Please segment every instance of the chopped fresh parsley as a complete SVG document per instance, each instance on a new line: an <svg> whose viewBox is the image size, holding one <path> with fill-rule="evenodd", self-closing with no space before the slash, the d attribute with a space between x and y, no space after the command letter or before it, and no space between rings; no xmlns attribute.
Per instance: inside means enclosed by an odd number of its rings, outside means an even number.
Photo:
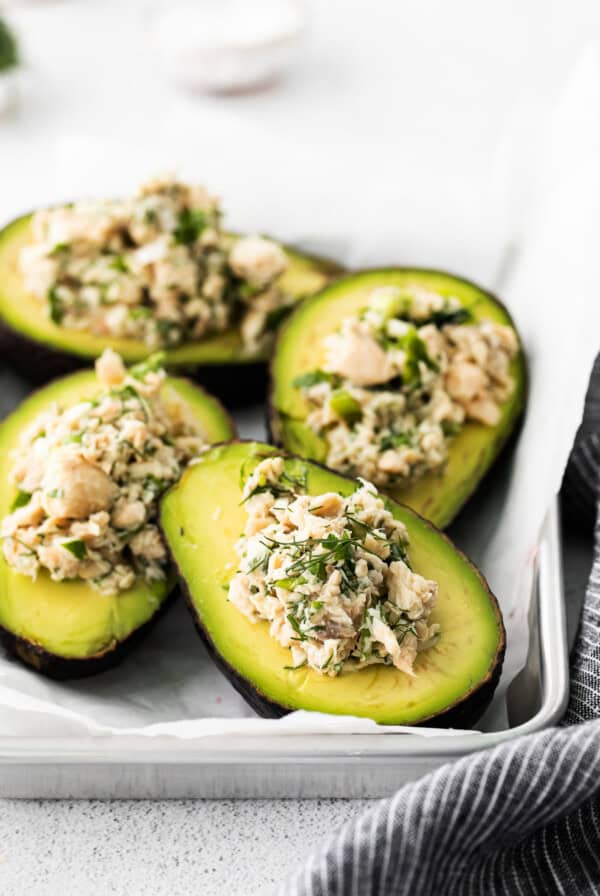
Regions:
<svg viewBox="0 0 600 896"><path fill-rule="evenodd" d="M109 268L117 272L124 273L129 273L129 268L125 259L122 254L116 254L111 260L109 264Z"/></svg>
<svg viewBox="0 0 600 896"><path fill-rule="evenodd" d="M65 316L64 304L60 296L56 287L52 286L48 292L48 299L50 315L51 320L56 324L60 324Z"/></svg>
<svg viewBox="0 0 600 896"><path fill-rule="evenodd" d="M148 474L143 481L143 487L145 491L151 491L158 494L165 490L167 483L164 479L157 477L152 474Z"/></svg>
<svg viewBox="0 0 600 896"><path fill-rule="evenodd" d="M302 642L308 639L300 627L300 624L296 617L289 613L286 618L292 628L298 636L298 637Z"/></svg>
<svg viewBox="0 0 600 896"><path fill-rule="evenodd" d="M19 490L15 498L12 503L11 507L11 511L18 509L25 506L30 502L31 498L31 494L24 491Z"/></svg>
<svg viewBox="0 0 600 896"><path fill-rule="evenodd" d="M177 225L174 231L174 237L177 243L185 245L189 245L195 242L207 225L207 215L203 210L184 209L179 213Z"/></svg>
<svg viewBox="0 0 600 896"><path fill-rule="evenodd" d="M307 389L317 384L325 382L334 385L339 385L340 379L337 375L318 369L300 375L293 380L292 385L297 388Z"/></svg>
<svg viewBox="0 0 600 896"><path fill-rule="evenodd" d="M87 549L85 543L81 540L75 540L67 541L62 543L62 547L74 556L78 560L83 560L87 554Z"/></svg>
<svg viewBox="0 0 600 896"><path fill-rule="evenodd" d="M362 409L360 403L347 391L343 389L339 389L333 392L329 400L329 404L334 413L346 422L351 427L362 419Z"/></svg>
<svg viewBox="0 0 600 896"><path fill-rule="evenodd" d="M144 380L149 373L155 373L159 371L163 368L166 358L165 352L156 352L147 359L129 368L129 374L136 379L140 380Z"/></svg>
<svg viewBox="0 0 600 896"><path fill-rule="evenodd" d="M379 447L382 452L388 450L397 448L403 446L410 446L412 443L412 439L410 434L405 432L399 433L389 433L380 438Z"/></svg>
<svg viewBox="0 0 600 896"><path fill-rule="evenodd" d="M295 577L287 577L273 581L274 587L278 587L288 591L292 591L296 589L299 585L305 584L307 580L304 577L299 576Z"/></svg>
<svg viewBox="0 0 600 896"><path fill-rule="evenodd" d="M180 324L174 321L166 319L156 319L156 327L161 338L165 341L174 341L173 337L178 335L180 331Z"/></svg>
<svg viewBox="0 0 600 896"><path fill-rule="evenodd" d="M419 323L422 325L430 323L440 328L450 324L457 325L467 323L472 320L472 315L470 311L465 308L461 308L456 310L444 309L434 312L424 321Z"/></svg>
<svg viewBox="0 0 600 896"><path fill-rule="evenodd" d="M145 319L152 317L152 312L150 308L146 306L138 306L130 309L128 313L130 318L134 320Z"/></svg>
<svg viewBox="0 0 600 896"><path fill-rule="evenodd" d="M405 353L405 359L402 374L403 381L405 385L414 385L420 382L420 362L424 363L428 368L438 371L438 366L429 356L425 342L420 337L415 327L411 326L408 331L399 341L399 345Z"/></svg>
<svg viewBox="0 0 600 896"><path fill-rule="evenodd" d="M49 254L51 258L52 257L57 257L69 250L69 243L65 242L61 242L55 244Z"/></svg>

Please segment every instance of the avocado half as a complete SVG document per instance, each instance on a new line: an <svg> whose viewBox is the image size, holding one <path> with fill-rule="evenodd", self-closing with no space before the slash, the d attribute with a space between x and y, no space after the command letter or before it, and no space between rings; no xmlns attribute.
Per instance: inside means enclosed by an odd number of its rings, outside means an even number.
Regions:
<svg viewBox="0 0 600 896"><path fill-rule="evenodd" d="M82 367L100 356L105 348L112 347L129 364L142 360L154 351L138 340L103 338L82 331L66 329L54 323L47 317L45 303L25 290L19 267L20 249L32 242L31 215L26 215L13 221L0 231L0 351L3 357L31 381L45 380L50 376L58 376ZM244 352L239 328L233 327L225 332L200 341L188 343L166 351L166 366L176 372L242 364L246 365L266 361L268 357ZM323 288L332 278L342 272L342 268L333 261L304 254L284 246L290 265L279 281L282 289L299 301Z"/></svg>
<svg viewBox="0 0 600 896"><path fill-rule="evenodd" d="M113 595L103 595L81 580L56 583L44 572L34 581L10 568L0 550L0 640L9 652L48 677L63 679L87 676L116 665L140 640L165 607L176 580L173 574L166 581L149 584L139 582L130 590ZM8 479L12 463L11 453L17 446L20 434L52 402L64 407L93 396L101 389L93 371L83 371L54 382L34 393L0 424L0 519L10 512L17 491ZM235 431L232 422L219 402L195 385L183 378L169 378L165 384L165 398L184 399L211 443L231 437Z"/></svg>
<svg viewBox="0 0 600 896"><path fill-rule="evenodd" d="M364 271L342 277L296 309L280 331L271 368L269 427L272 441L289 451L320 462L325 460L327 452L326 442L304 423L308 412L307 403L293 382L301 374L322 366L324 361L323 338L337 329L343 318L355 314L367 305L368 295L373 289L384 286L418 286L433 290L444 296L455 296L471 314L474 321L489 320L509 326L517 332L510 314L496 298L473 283L441 271L403 268L389 268ZM474 422L468 422L450 444L448 461L443 473L429 473L413 483L388 491L393 498L411 507L442 529L448 525L476 489L516 426L525 405L526 391L526 369L524 355L521 348L511 367L515 385L512 395L503 405L501 418L496 427L490 427Z"/></svg>
<svg viewBox="0 0 600 896"><path fill-rule="evenodd" d="M276 718L297 709L366 717L385 724L430 724L453 727L469 727L475 724L490 703L501 672L505 648L505 632L498 604L479 571L446 537L415 512L391 500L388 509L407 526L410 541L409 556L414 571L439 582L438 604L430 619L441 624L441 635L436 645L417 656L414 679L390 666L373 666L332 678L305 667L290 671L290 653L270 636L267 622L252 623L227 598L228 584L238 563L234 545L243 530L247 514L242 502L242 480L263 457L280 453L272 446L251 442L236 442L212 447L161 500L160 522L169 546L197 629L219 667L250 705L262 716ZM360 484L312 462L288 457L297 478L299 462L306 466L307 493L316 495L331 490L347 496Z"/></svg>

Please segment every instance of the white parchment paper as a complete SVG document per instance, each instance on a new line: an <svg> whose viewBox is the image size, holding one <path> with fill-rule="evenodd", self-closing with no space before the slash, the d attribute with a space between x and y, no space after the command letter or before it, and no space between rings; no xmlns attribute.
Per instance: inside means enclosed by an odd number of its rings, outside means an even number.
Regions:
<svg viewBox="0 0 600 896"><path fill-rule="evenodd" d="M221 192L231 227L270 232L292 243L339 258L350 266L401 263L451 269L501 293L523 334L529 363L529 406L517 448L453 528L452 537L481 566L502 605L509 637L503 682L487 725L502 726L502 692L523 664L528 644L527 613L539 529L550 501L557 492L582 409L589 372L600 342L600 251L600 69L592 51L581 60L542 133L509 135L485 170L445 169L421 152L418 157L359 138L350 145L289 146L283 138L244 128L243 144L218 145L207 137L139 148L70 135L42 147L13 147L14 163L0 171L2 214L6 220L33 207L85 195L127 192L145 175L169 168ZM120 667L91 679L66 683L49 682L10 659L0 655L0 735L166 734L186 738L217 734L363 732L377 729L370 721L297 713L280 721L259 720L216 669L197 638L184 607L178 604L158 625L141 648ZM0 383L0 411L5 412L24 391L23 385L5 370ZM242 435L264 437L259 407L237 415Z"/></svg>

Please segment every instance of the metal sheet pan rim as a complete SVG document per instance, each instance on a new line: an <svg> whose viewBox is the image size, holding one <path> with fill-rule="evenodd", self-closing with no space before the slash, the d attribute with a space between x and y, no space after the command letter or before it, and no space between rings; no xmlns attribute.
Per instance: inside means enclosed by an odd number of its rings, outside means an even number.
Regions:
<svg viewBox="0 0 600 896"><path fill-rule="evenodd" d="M190 740L176 738L116 735L84 738L0 737L0 778L12 767L52 765L170 766L174 765L219 766L255 766L299 763L309 766L343 763L352 766L368 760L369 766L423 762L438 764L551 726L561 718L568 700L569 672L560 544L558 504L555 500L548 514L540 547L539 562L540 636L544 685L544 698L537 714L518 726L495 732L433 737L378 733L354 735L301 735L236 737L234 748L229 737L211 736Z"/></svg>

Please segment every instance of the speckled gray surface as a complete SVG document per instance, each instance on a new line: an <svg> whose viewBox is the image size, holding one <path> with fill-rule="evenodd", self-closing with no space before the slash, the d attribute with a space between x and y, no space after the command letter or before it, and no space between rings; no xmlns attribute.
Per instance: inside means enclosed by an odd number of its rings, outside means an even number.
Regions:
<svg viewBox="0 0 600 896"><path fill-rule="evenodd" d="M4 800L0 802L0 893L4 896L70 896L75 893L92 893L96 896L186 896L190 894L238 896L271 896L307 853L331 831L373 803L366 801L318 800L314 801L184 801L136 802L62 801L52 802Z"/></svg>

